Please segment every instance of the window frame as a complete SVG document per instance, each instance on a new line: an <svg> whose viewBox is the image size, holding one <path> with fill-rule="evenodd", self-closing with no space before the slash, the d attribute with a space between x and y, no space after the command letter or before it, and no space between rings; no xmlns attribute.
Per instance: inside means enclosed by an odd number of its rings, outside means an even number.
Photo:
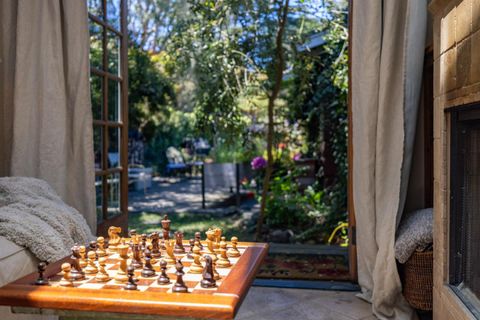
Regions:
<svg viewBox="0 0 480 320"><path fill-rule="evenodd" d="M102 119L93 119L93 129L100 128L101 136L101 157L100 168L95 169L95 180L101 177L102 191L102 210L101 214L102 220L97 222L97 235L106 235L109 227L113 225L121 227L123 232L127 232L128 224L128 43L127 20L127 0L118 0L120 5L119 22L120 29L116 29L108 20L107 13L107 0L101 0L101 16L88 12L89 26L93 23L101 27L102 57L103 69L91 66L90 74L101 79L101 96L102 106L101 115ZM120 200L119 213L109 218L109 187L108 178L120 174ZM119 164L114 167L109 167L108 159L110 128L115 128L119 130ZM108 64L109 60L108 35L113 34L119 41L119 56L117 74L110 72ZM109 85L111 81L118 85L120 102L116 121L109 119Z"/></svg>

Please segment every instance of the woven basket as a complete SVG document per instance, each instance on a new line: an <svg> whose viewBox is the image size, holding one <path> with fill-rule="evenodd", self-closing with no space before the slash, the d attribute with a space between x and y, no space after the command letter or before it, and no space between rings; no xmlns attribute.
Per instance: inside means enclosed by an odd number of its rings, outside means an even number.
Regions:
<svg viewBox="0 0 480 320"><path fill-rule="evenodd" d="M403 266L403 294L408 302L413 308L426 311L432 310L433 290L433 251L427 251L425 252L414 252L407 262Z"/></svg>

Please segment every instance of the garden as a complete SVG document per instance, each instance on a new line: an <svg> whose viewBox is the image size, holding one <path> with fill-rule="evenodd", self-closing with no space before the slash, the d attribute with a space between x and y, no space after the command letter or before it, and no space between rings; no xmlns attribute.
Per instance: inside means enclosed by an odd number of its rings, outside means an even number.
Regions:
<svg viewBox="0 0 480 320"><path fill-rule="evenodd" d="M240 193L251 195L247 201L254 202L252 215L245 215L241 210L220 217L203 212L170 212L172 221L185 229L186 235L219 224L228 234L241 234L246 239L311 244L327 243L331 233L346 220L348 50L347 46L348 18L347 2L330 0L314 1L271 1L139 0L130 4L129 31L129 142L130 148L139 140L142 146L139 157L130 149L129 162L131 167L152 167L155 176L164 177L172 174L166 170L170 161L167 150L172 147L178 150L186 163L236 163L249 167L249 174L240 178ZM130 226L138 230L148 232L148 228L160 220L160 214L145 211L130 214ZM209 146L207 152L195 152L192 141L204 141ZM346 227L340 227L340 234L333 242L346 244Z"/></svg>

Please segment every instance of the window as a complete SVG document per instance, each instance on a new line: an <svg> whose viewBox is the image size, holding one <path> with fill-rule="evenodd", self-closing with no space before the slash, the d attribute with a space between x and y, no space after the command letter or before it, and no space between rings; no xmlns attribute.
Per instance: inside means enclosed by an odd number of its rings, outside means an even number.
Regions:
<svg viewBox="0 0 480 320"><path fill-rule="evenodd" d="M126 230L128 218L128 174L127 153L128 135L127 118L128 114L127 89L127 55L126 0L88 0L90 37L90 64L91 70L90 77L93 124L96 177L95 181L98 234L105 234L110 225L120 226Z"/></svg>
<svg viewBox="0 0 480 320"><path fill-rule="evenodd" d="M452 288L475 315L479 317L480 301L480 270L478 266L480 262L480 159L480 106L468 106L451 111L451 176L450 244L450 264L449 269Z"/></svg>

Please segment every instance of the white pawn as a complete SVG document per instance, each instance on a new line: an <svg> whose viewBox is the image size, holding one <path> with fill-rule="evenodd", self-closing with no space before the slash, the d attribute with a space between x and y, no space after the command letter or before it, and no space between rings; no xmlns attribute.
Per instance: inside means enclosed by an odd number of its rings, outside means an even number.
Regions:
<svg viewBox="0 0 480 320"><path fill-rule="evenodd" d="M95 278L96 281L101 282L106 282L110 280L111 279L106 270L105 271L106 262L106 258L102 257L98 259L98 272Z"/></svg>
<svg viewBox="0 0 480 320"><path fill-rule="evenodd" d="M61 266L62 271L63 273L63 277L59 283L60 286L67 287L72 287L74 286L73 281L72 282L70 271L71 273L71 265L68 263L63 263Z"/></svg>
<svg viewBox="0 0 480 320"><path fill-rule="evenodd" d="M98 237L97 240L97 248L96 253L98 257L102 257L106 256L105 245L105 241L104 237Z"/></svg>
<svg viewBox="0 0 480 320"><path fill-rule="evenodd" d="M95 264L96 255L94 251L89 251L87 257L88 255L88 264L84 271L87 274L94 274L98 272L98 270Z"/></svg>

